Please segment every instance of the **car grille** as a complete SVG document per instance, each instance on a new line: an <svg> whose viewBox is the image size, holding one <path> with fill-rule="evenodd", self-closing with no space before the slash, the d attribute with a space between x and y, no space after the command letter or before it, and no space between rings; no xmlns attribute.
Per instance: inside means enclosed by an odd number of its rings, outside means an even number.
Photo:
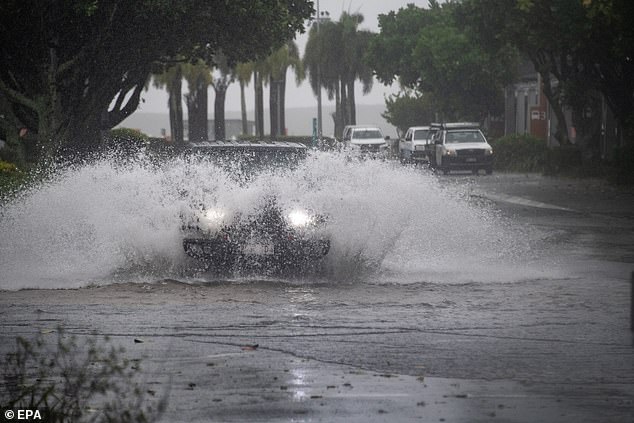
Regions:
<svg viewBox="0 0 634 423"><path fill-rule="evenodd" d="M361 151L366 152L379 152L380 150L380 144L367 144L365 145L361 145Z"/></svg>
<svg viewBox="0 0 634 423"><path fill-rule="evenodd" d="M485 154L485 149L462 149L456 151L458 157L475 157L484 156Z"/></svg>

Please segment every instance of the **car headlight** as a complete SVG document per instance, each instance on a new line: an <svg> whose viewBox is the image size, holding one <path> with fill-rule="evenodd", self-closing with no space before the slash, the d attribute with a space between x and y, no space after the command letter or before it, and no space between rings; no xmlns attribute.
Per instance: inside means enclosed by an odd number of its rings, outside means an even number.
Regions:
<svg viewBox="0 0 634 423"><path fill-rule="evenodd" d="M485 151L485 155L493 155L493 149L486 149Z"/></svg>
<svg viewBox="0 0 634 423"><path fill-rule="evenodd" d="M309 226L315 222L315 217L314 215L303 210L296 209L289 212L286 216L288 222L292 227L299 228L303 228Z"/></svg>
<svg viewBox="0 0 634 423"><path fill-rule="evenodd" d="M457 156L457 154L456 150L450 149L445 149L443 153L443 155L448 156Z"/></svg>
<svg viewBox="0 0 634 423"><path fill-rule="evenodd" d="M197 215L197 219L198 227L202 230L212 233L220 231L228 222L231 217L227 211L220 208L210 208L212 209L201 210Z"/></svg>

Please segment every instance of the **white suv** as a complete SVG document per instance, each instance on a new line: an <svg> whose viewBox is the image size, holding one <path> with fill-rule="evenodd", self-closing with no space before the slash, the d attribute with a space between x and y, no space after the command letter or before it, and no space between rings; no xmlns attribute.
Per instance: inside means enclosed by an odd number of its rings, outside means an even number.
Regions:
<svg viewBox="0 0 634 423"><path fill-rule="evenodd" d="M350 148L359 150L363 153L386 153L388 145L386 141L390 137L384 137L380 129L376 126L353 126L347 131L343 138L344 146Z"/></svg>
<svg viewBox="0 0 634 423"><path fill-rule="evenodd" d="M437 129L429 126L418 126L414 127L410 127L407 131L404 138L399 140L399 158L403 163L408 162L426 162L430 159L428 157L427 145L431 143L432 136Z"/></svg>

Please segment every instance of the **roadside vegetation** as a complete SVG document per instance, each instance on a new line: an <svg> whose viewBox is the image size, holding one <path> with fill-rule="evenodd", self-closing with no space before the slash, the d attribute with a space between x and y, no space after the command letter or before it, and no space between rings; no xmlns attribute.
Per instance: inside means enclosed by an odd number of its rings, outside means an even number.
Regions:
<svg viewBox="0 0 634 423"><path fill-rule="evenodd" d="M604 176L616 183L631 184L634 164L634 70L634 30L630 20L634 15L634 2L616 0L584 1L552 0L466 0L443 3L431 0L429 9L422 9L413 5L379 16L380 33L371 40L366 60L371 65L380 81L386 84L398 83L403 91L386 99L385 119L403 132L408 126L424 125L432 122L479 121L493 140L498 169L543 171L549 174ZM541 90L549 105L552 116L552 141L547 151L537 140L516 136L503 137L504 90L519 78L526 63L540 76ZM606 129L602 124L608 109L615 128Z"/></svg>
<svg viewBox="0 0 634 423"><path fill-rule="evenodd" d="M489 141L494 151L494 169L500 171L527 172L541 172L545 171L548 154L548 149L544 140L525 135L512 135L490 140Z"/></svg>
<svg viewBox="0 0 634 423"><path fill-rule="evenodd" d="M213 87L215 131L219 140L224 138L224 102L229 84L239 81L242 100L249 84L255 92L255 132L261 140L264 136L264 88L269 89L270 138L284 137L286 71L293 69L297 83L307 78L315 93L321 90L337 105L332 117L338 137L345 125L356 123L355 85L369 92L375 76L381 84L399 84L401 92L386 99L385 119L403 132L410 126L449 121L478 121L495 142L499 169L539 169L552 174L605 175L617 183L631 183L634 154L634 29L634 2L619 0L574 1L566 0L465 0L444 2L430 0L428 9L411 5L379 16L379 33L364 30L362 14L343 12L336 20L325 14L316 18L313 1L237 0L220 4L200 2L173 3L132 0L124 4L78 0L52 8L33 0L7 0L0 5L0 23L6 35L0 57L0 138L6 145L0 151L0 159L6 163L0 172L0 190L20 184L28 170L65 155L91 154L107 146L133 152L141 145L154 146L153 142L127 130L110 131L138 108L143 91L150 83L168 90L171 146L182 146L185 138L200 140L207 139L208 88ZM503 138L504 91L519 78L524 64L529 64L537 75L552 115L552 140L546 153L538 142L520 137ZM302 57L293 39L297 32L309 31L306 49ZM188 108L189 134L184 133L182 99ZM608 131L599 120L609 112L613 127ZM243 132L247 133L246 104L242 101ZM182 82L187 82L189 93L183 97ZM39 23L25 28L24 21Z"/></svg>
<svg viewBox="0 0 634 423"><path fill-rule="evenodd" d="M527 135L511 135L488 140L495 152L494 170L508 172L536 172L551 176L584 177L595 177L604 178L615 185L634 185L634 148L626 147L618 148L612 155L613 159L600 161L584 157L582 149L574 145L564 146L552 149L547 147L545 140Z"/></svg>
<svg viewBox="0 0 634 423"><path fill-rule="evenodd" d="M11 191L17 188L24 179L24 173L18 169L16 165L12 163L0 160L0 197L4 193Z"/></svg>
<svg viewBox="0 0 634 423"><path fill-rule="evenodd" d="M141 101L141 95L152 75L180 64L196 64L202 62L220 67L221 62L231 66L239 62L263 59L293 38L313 13L312 1L306 0L233 0L229 2L165 2L134 0L123 2L98 2L90 0L77 0L54 5L31 0L8 0L0 3L0 25L4 35L0 59L0 139L15 144L30 137L34 141L37 161L64 154L75 154L92 150L101 143L102 133L116 126L137 109ZM192 70L192 84L199 83ZM38 24L25 26L26 21ZM202 79L201 86L210 80Z"/></svg>
<svg viewBox="0 0 634 423"><path fill-rule="evenodd" d="M0 393L0 409L27 409L41 412L41 421L54 422L151 422L158 418L166 406L167 398L156 397L156 392L145 390L138 381L141 375L140 361L127 359L124 349L116 346L107 338L92 335L79 339L75 336L67 334L61 329L44 334L40 333L32 340L21 337L16 338L15 349L4 357L2 365L3 378Z"/></svg>

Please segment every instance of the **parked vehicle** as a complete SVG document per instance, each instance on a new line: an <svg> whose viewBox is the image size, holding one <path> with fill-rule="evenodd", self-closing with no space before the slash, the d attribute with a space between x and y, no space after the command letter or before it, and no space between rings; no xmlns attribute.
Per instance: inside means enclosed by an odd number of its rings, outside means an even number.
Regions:
<svg viewBox="0 0 634 423"><path fill-rule="evenodd" d="M389 140L389 136L384 137L380 128L376 126L362 126L358 125L349 128L343 139L344 147L350 149L358 151L363 154L382 155L386 155L387 153L388 145L386 141Z"/></svg>
<svg viewBox="0 0 634 423"><path fill-rule="evenodd" d="M353 128L358 128L364 126L362 125L345 125L342 134L342 139L343 141L351 139L350 138L350 133Z"/></svg>
<svg viewBox="0 0 634 423"><path fill-rule="evenodd" d="M469 170L476 174L482 169L488 174L492 174L493 158L493 150L480 130L478 123L462 122L432 124L432 128L436 129L431 142L427 147L429 152L430 165L446 174L453 170Z"/></svg>
<svg viewBox="0 0 634 423"><path fill-rule="evenodd" d="M399 140L399 150L398 155L401 162L406 163L427 162L429 161L427 145L431 143L432 136L437 129L430 126L417 126L415 127L410 127L403 138Z"/></svg>

